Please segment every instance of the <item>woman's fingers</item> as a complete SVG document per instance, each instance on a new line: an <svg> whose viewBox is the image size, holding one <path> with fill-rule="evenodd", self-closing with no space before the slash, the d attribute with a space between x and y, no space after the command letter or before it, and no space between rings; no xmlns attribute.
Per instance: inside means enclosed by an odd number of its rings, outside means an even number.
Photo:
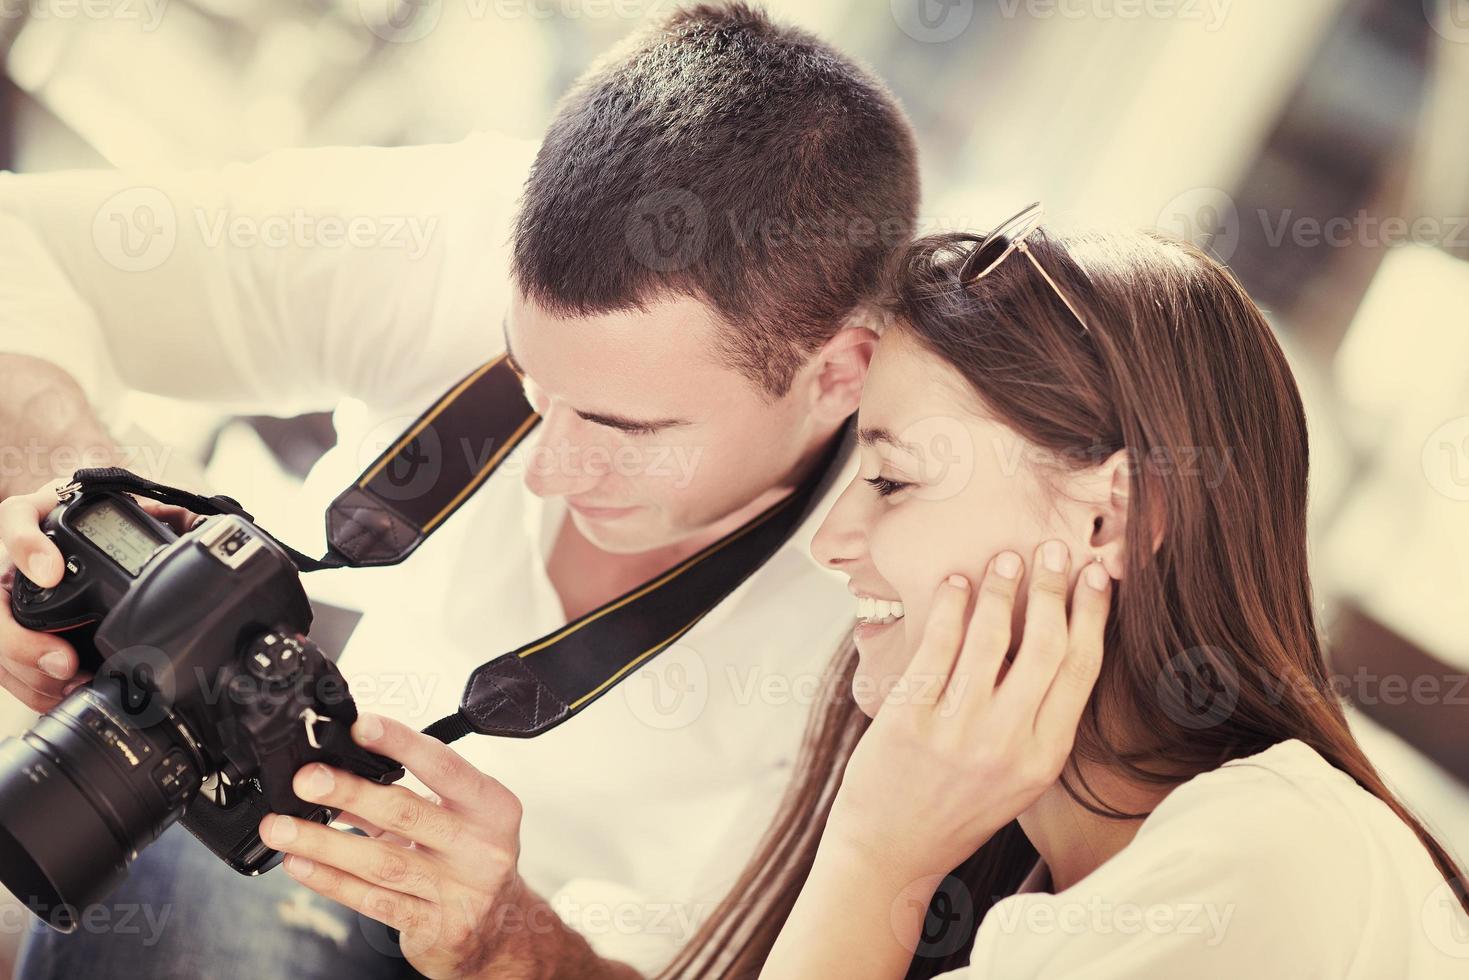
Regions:
<svg viewBox="0 0 1469 980"><path fill-rule="evenodd" d="M1111 601L1112 585L1110 576L1100 563L1092 563L1080 574L1072 599L1068 650L1037 712L1035 732L1039 738L1056 740L1057 744L1069 751L1077 725L1098 677L1103 657L1105 630Z"/></svg>
<svg viewBox="0 0 1469 980"><path fill-rule="evenodd" d="M971 688L987 699L993 692L1000 668L1008 652L1012 636L1012 624L1015 600L1024 566L1020 556L1012 551L1005 551L995 556L990 562L980 583L973 615L970 620L955 677L964 677Z"/></svg>
<svg viewBox="0 0 1469 980"><path fill-rule="evenodd" d="M1031 566L1022 640L1011 667L998 689L997 703L1003 704L1016 720L1023 719L1032 725L1039 705L1066 654L1068 645L1068 626L1066 604L1069 586L1070 551L1064 542L1054 539L1043 543L1036 549Z"/></svg>
<svg viewBox="0 0 1469 980"><path fill-rule="evenodd" d="M886 695L884 704L900 699L910 704L918 700L935 703L950 677L964 641L965 617L971 591L968 579L955 573L941 583L935 592L919 645L901 679ZM914 697L926 691L933 693L929 698Z"/></svg>

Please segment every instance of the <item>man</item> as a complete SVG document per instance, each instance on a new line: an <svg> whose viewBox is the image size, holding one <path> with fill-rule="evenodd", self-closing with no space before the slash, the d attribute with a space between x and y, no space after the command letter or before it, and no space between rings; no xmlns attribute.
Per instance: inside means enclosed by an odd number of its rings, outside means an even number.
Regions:
<svg viewBox="0 0 1469 980"><path fill-rule="evenodd" d="M511 743L471 735L450 750L411 731L452 712L472 668L555 628L676 564L748 520L806 479L856 407L875 337L867 306L892 255L911 235L918 201L914 143L901 111L877 81L824 44L735 3L676 13L587 75L561 104L524 183L505 277L506 174L524 170L506 143L480 136L450 147L291 151L213 175L4 177L0 186L0 365L0 440L116 454L108 432L115 393L127 387L281 414L359 401L368 413L338 412L339 445L310 477L306 499L322 500L450 383L507 346L543 419L535 443L512 456L525 480L499 474L401 568L312 575L317 593L347 592L367 614L341 665L370 720L353 733L409 767L420 793L298 776L297 792L345 806L376 839L265 821L266 841L296 854L287 869L327 904L277 872L255 882L237 878L175 830L140 858L119 900L166 906L173 918L153 947L127 947L119 934L33 940L22 975L57 975L110 962L114 973L240 975L395 975L404 968L376 920L403 930L403 956L424 975L631 976L659 970L738 874L779 800L817 677L851 621L851 599L808 555L816 514L758 573L643 673L542 738ZM75 653L55 638L22 631L0 611L0 684L41 711L77 682ZM42 585L60 578L58 556L36 529L50 499L43 491L0 503L0 543ZM362 232L342 248L325 245L326 216ZM6 491L30 490L57 474L35 471Z"/></svg>

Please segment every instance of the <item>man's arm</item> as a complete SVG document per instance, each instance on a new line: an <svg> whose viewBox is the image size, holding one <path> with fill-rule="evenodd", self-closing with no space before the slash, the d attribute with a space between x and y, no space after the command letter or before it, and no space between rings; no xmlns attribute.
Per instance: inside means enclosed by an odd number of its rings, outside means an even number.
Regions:
<svg viewBox="0 0 1469 980"><path fill-rule="evenodd" d="M451 145L398 148L330 148L278 151L256 162L208 172L0 174L0 350L49 360L71 373L108 423L113 399L124 388L219 404L248 413L286 415L329 408L346 395L394 409L467 370L469 360L494 348L507 288L505 250L515 202L533 147L482 135Z"/></svg>
<svg viewBox="0 0 1469 980"><path fill-rule="evenodd" d="M0 176L0 594L8 586L13 561L48 588L61 580L60 556L36 528L49 509L44 494L29 500L28 492L88 465L131 462L112 438L120 430L122 396L128 388L260 414L288 415L331 407L345 396L388 410L420 402L496 350L506 282L504 255L514 200L533 152L530 146L484 135L449 146L294 150L210 173L134 174L103 172ZM76 676L77 656L66 640L21 629L0 601L0 685L37 711L49 710ZM178 473L142 473L165 482L187 483Z"/></svg>
<svg viewBox="0 0 1469 980"><path fill-rule="evenodd" d="M31 492L56 477L68 475L60 470L75 462L71 469L113 465L122 461L110 434L98 419L81 387L67 371L49 362L24 355L0 354L0 446L5 446L11 457L0 464L0 499Z"/></svg>
<svg viewBox="0 0 1469 980"><path fill-rule="evenodd" d="M547 901L537 895L517 879L515 887L510 890L498 924L503 939L490 958L466 976L472 980L643 980L643 974L628 964L601 958L580 933L566 925Z"/></svg>

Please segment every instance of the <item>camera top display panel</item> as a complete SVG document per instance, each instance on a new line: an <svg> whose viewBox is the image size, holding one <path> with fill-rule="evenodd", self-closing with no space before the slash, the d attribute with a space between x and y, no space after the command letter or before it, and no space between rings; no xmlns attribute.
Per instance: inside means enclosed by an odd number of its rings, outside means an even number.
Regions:
<svg viewBox="0 0 1469 980"><path fill-rule="evenodd" d="M71 522L74 529L132 576L137 577L157 550L166 543L155 532L126 511L115 500L104 497L88 507Z"/></svg>

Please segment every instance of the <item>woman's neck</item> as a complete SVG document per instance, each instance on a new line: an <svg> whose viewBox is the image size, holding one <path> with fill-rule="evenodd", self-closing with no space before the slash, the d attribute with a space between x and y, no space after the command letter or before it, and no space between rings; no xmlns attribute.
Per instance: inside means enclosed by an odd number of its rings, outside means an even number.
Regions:
<svg viewBox="0 0 1469 980"><path fill-rule="evenodd" d="M1142 818L1122 820L1105 817L1091 812L1075 800L1058 781L1018 817L1019 823L1049 871L1052 891L1058 892L1077 883L1130 843L1142 823ZM1095 767L1083 767L1087 784L1100 800L1103 807L1129 813L1148 813L1174 788L1142 784L1124 778L1111 771ZM1071 784L1084 793L1073 776Z"/></svg>

